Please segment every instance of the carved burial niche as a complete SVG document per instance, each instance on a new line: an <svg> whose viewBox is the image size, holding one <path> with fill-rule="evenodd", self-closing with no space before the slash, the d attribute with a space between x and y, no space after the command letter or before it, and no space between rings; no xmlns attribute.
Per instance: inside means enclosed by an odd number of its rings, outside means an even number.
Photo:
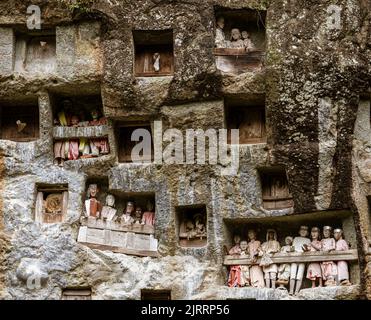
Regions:
<svg viewBox="0 0 371 320"><path fill-rule="evenodd" d="M128 123L119 122L116 126L116 135L118 143L118 160L120 163L143 162L151 162L153 159L153 148L152 131L151 127L150 122L126 122ZM142 134L146 136L146 140L151 141L147 148L138 151L139 153L139 158L132 158L132 151L135 146L143 141L143 137ZM141 139L137 141L132 141L135 137ZM137 132L139 136L135 136Z"/></svg>
<svg viewBox="0 0 371 320"><path fill-rule="evenodd" d="M91 289L89 288L67 288L69 289L64 289L62 293L62 300L91 300Z"/></svg>
<svg viewBox="0 0 371 320"><path fill-rule="evenodd" d="M293 207L293 200L290 192L286 173L284 169L280 168L266 168L260 170L261 183L262 187L262 193L263 207L268 210L283 209Z"/></svg>
<svg viewBox="0 0 371 320"><path fill-rule="evenodd" d="M233 241L234 236L237 235L243 240L249 241L248 236L248 230L255 230L257 234L257 239L262 243L266 242L267 232L270 229L276 230L277 238L281 248L286 245L285 238L289 236L293 238L299 236L299 230L301 226L308 226L308 237L309 239L312 227L318 227L320 230L320 238L323 239L323 226L330 226L334 229L341 228L344 233L344 239L349 243L349 250L345 251L341 251L331 252L332 257L330 259L327 252L307 252L303 254L296 252L290 256L286 256L279 253L273 255L272 260L278 264L291 263L306 263L302 289L311 287L311 282L306 278L308 263L313 262L347 260L349 270L350 280L353 284L359 283L360 279L358 260L356 234L353 217L350 211L342 210L340 211L325 211L293 215L258 218L240 219L237 221L234 219L224 219L227 240L226 247L227 251L234 246ZM229 266L236 265L236 259L242 264L250 265L248 257L241 260L239 256L226 254L224 261L224 265ZM260 262L258 257L258 263Z"/></svg>
<svg viewBox="0 0 371 320"><path fill-rule="evenodd" d="M41 185L37 186L37 193L35 209L35 221L41 223L58 223L63 222L67 212L68 202L68 184L63 184L61 185Z"/></svg>
<svg viewBox="0 0 371 320"><path fill-rule="evenodd" d="M231 9L215 6L215 44L214 53L216 60L216 64L218 69L224 72L238 74L249 71L260 70L263 66L265 51L265 26L266 12L249 9Z"/></svg>
<svg viewBox="0 0 371 320"><path fill-rule="evenodd" d="M171 290L162 290L146 289L142 289L141 292L141 300L171 300Z"/></svg>
<svg viewBox="0 0 371 320"><path fill-rule="evenodd" d="M37 98L17 102L0 101L0 139L22 142L27 142L37 140L39 137L39 107Z"/></svg>
<svg viewBox="0 0 371 320"><path fill-rule="evenodd" d="M173 38L173 30L158 30L154 31L134 30L133 34L135 50L135 63L134 70L137 77L169 76L174 74L174 61Z"/></svg>
<svg viewBox="0 0 371 320"><path fill-rule="evenodd" d="M36 74L46 74L54 72L56 65L56 42L55 29L48 29L33 31L26 29L17 29L15 32L16 39L15 56L14 71L22 73L26 72Z"/></svg>
<svg viewBox="0 0 371 320"><path fill-rule="evenodd" d="M231 143L230 134L232 133L228 130L235 129L239 129L239 144L247 144L266 143L266 120L264 99L260 97L256 99L249 100L234 98L225 98L225 112L226 124L228 131L228 143Z"/></svg>
<svg viewBox="0 0 371 320"><path fill-rule="evenodd" d="M61 92L56 93L52 93L51 97L54 125L57 126L84 127L104 125L106 124L106 120L104 116L101 96L98 88L84 88L79 91L83 93L82 95L76 95L75 87L73 90L61 90Z"/></svg>
<svg viewBox="0 0 371 320"><path fill-rule="evenodd" d="M203 247L207 245L207 212L206 205L200 205L180 206L176 208L177 224L179 232L179 243L181 247Z"/></svg>

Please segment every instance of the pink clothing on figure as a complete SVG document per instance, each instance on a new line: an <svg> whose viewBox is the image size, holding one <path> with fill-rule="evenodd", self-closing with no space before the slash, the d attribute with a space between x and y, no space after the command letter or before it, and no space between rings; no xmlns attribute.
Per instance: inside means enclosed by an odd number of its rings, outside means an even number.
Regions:
<svg viewBox="0 0 371 320"><path fill-rule="evenodd" d="M142 217L142 221L145 225L149 225L153 226L155 221L155 213L153 212L146 211L148 212L144 212Z"/></svg>
<svg viewBox="0 0 371 320"><path fill-rule="evenodd" d="M237 266L231 266L230 268L228 282L228 286L231 287L240 287L242 286L241 277L241 266L239 265L235 265Z"/></svg>
<svg viewBox="0 0 371 320"><path fill-rule="evenodd" d="M68 155L68 159L71 160L77 160L79 157L79 140L70 140L69 142Z"/></svg>
<svg viewBox="0 0 371 320"><path fill-rule="evenodd" d="M338 279L340 282L344 280L349 280L349 276L348 265L346 261L338 261L337 264ZM347 241L343 239L341 239L336 242L336 251L344 251L349 250L349 247Z"/></svg>
<svg viewBox="0 0 371 320"><path fill-rule="evenodd" d="M321 266L320 263L316 262L313 262L308 265L306 277L308 279L314 281L318 278L321 278L322 276ZM322 248L321 241L319 240L313 240L311 243L315 245L318 248ZM317 251L316 249L311 246L310 247L310 251L314 252Z"/></svg>
<svg viewBox="0 0 371 320"><path fill-rule="evenodd" d="M324 261L326 262L321 262L321 266L322 274L324 280L333 279L334 279L337 273L337 268L336 264L332 261ZM326 238L321 240L322 247L322 251L326 251L335 250L336 246L334 238Z"/></svg>
<svg viewBox="0 0 371 320"><path fill-rule="evenodd" d="M261 288L265 287L264 277L262 269L259 265L252 265L250 268L250 272L251 286ZM248 251L249 253L251 258L252 258L257 255L259 249L261 245L260 241L257 240L253 240L248 243Z"/></svg>

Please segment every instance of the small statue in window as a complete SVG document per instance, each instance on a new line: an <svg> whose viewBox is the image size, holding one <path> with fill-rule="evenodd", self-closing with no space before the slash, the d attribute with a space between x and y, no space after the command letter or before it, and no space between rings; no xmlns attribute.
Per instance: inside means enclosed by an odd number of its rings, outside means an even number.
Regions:
<svg viewBox="0 0 371 320"><path fill-rule="evenodd" d="M318 279L319 283L319 287L322 287L322 273L320 263L316 262L313 262L308 265L306 278L312 281L312 288L316 288L316 280ZM312 251L314 252L323 250L322 249L322 244L320 240L320 229L317 227L313 227L311 230L311 238L312 240L310 244L304 246L305 251Z"/></svg>
<svg viewBox="0 0 371 320"><path fill-rule="evenodd" d="M198 214L194 216L195 224L195 236L199 237L202 241L202 238L207 236L205 222L204 224L204 219L202 214Z"/></svg>
<svg viewBox="0 0 371 320"><path fill-rule="evenodd" d="M305 267L305 263L291 263L290 285L290 289L289 294L291 295L296 294L300 291L304 275ZM301 226L299 230L299 236L295 237L293 241L293 246L296 252L304 252L305 245L309 245L311 241L308 237L308 226Z"/></svg>
<svg viewBox="0 0 371 320"><path fill-rule="evenodd" d="M117 210L115 208L115 198L113 195L109 194L106 197L106 203L104 207L103 205L101 216L103 220L110 221L114 221L117 219L116 212L117 214Z"/></svg>
<svg viewBox="0 0 371 320"><path fill-rule="evenodd" d="M277 284L279 285L278 289L281 289L286 290L285 286L289 283L290 278L291 264L289 263L283 263L285 264L280 264L278 268L278 277ZM294 247L292 246L293 240L292 236L287 236L285 239L285 244L281 249L280 253L287 253L294 252Z"/></svg>
<svg viewBox="0 0 371 320"><path fill-rule="evenodd" d="M268 229L266 236L266 242L263 243L260 249L260 254L262 257L260 265L263 266L263 270L265 278L265 284L267 288L271 288L275 289L275 287L277 276L278 268L277 264L274 264L270 258L272 255L280 251L280 245L277 239L277 235L276 231L272 229ZM265 259L266 263L262 263Z"/></svg>
<svg viewBox="0 0 371 320"><path fill-rule="evenodd" d="M241 36L243 40L244 46L246 50L246 52L252 51L256 48L255 47L250 37L250 34L246 31L242 31Z"/></svg>
<svg viewBox="0 0 371 320"><path fill-rule="evenodd" d="M147 206L147 212L146 210L143 214L141 223L145 225L148 225L153 226L155 221L155 214L152 202L148 201Z"/></svg>
<svg viewBox="0 0 371 320"><path fill-rule="evenodd" d="M349 274L348 265L346 261L338 261L337 264L337 272L339 284L343 286L348 286L352 284L349 280ZM347 242L343 237L343 230L341 229L335 229L334 232L334 237L336 241L336 246L335 250L338 251L344 251L349 250L349 246Z"/></svg>
<svg viewBox="0 0 371 320"><path fill-rule="evenodd" d="M133 223L136 224L140 224L142 220L142 209L140 207L136 207L135 214L134 213Z"/></svg>
<svg viewBox="0 0 371 320"><path fill-rule="evenodd" d="M215 39L215 47L218 48L227 48L228 46L226 42L224 30L225 22L224 16L223 18L222 16L217 18L217 23Z"/></svg>
<svg viewBox="0 0 371 320"><path fill-rule="evenodd" d="M104 117L99 118L99 114L98 110L94 109L91 111L91 115L92 119L89 123L90 126L94 126L105 125L107 122L106 118Z"/></svg>
<svg viewBox="0 0 371 320"><path fill-rule="evenodd" d="M154 52L153 59L153 65L155 72L159 72L160 70L160 53L156 52L155 54Z"/></svg>
<svg viewBox="0 0 371 320"><path fill-rule="evenodd" d="M123 215L122 214L120 221L121 219L121 224L125 225L129 225L133 224L134 220L132 216L132 215L134 211L134 202L130 201L128 201L125 209Z"/></svg>
<svg viewBox="0 0 371 320"><path fill-rule="evenodd" d="M240 287L250 286L250 280L251 282L250 275L250 267L247 265L241 265L240 269L241 271ZM241 251L240 256L245 257L245 256L249 256L248 248L248 244L246 240L244 240L240 242L240 249Z"/></svg>
<svg viewBox="0 0 371 320"><path fill-rule="evenodd" d="M231 48L244 48L244 42L241 38L241 34L239 29L235 28L231 30L231 39L230 44Z"/></svg>
<svg viewBox="0 0 371 320"><path fill-rule="evenodd" d="M250 274L251 286L253 287L260 288L264 288L265 285L264 280L264 276L262 270L262 268L258 265L252 265L250 268ZM248 250L251 260L255 262L259 253L259 250L261 245L260 241L256 239L256 231L254 230L249 230L248 233L249 242L248 245Z"/></svg>
<svg viewBox="0 0 371 320"><path fill-rule="evenodd" d="M323 279L325 282L325 286L335 286L336 284L335 278L337 274L337 265L332 261L325 261L321 262L321 267ZM330 252L335 250L336 248L336 243L335 238L331 237L332 233L332 229L330 226L326 226L324 227L323 228L323 234L324 238L321 241L322 247L322 251L326 252Z"/></svg>
<svg viewBox="0 0 371 320"><path fill-rule="evenodd" d="M27 123L22 123L21 120L17 120L16 122L17 128L17 132L19 133L23 131L27 125Z"/></svg>
<svg viewBox="0 0 371 320"><path fill-rule="evenodd" d="M229 255L240 255L241 251L240 245L241 239L239 235L235 235L233 239L234 243L234 245L228 252Z"/></svg>
<svg viewBox="0 0 371 320"><path fill-rule="evenodd" d="M85 215L86 217L90 217L99 218L101 213L102 207L101 203L97 198L99 191L97 184L90 184L88 188L87 194L87 198L88 198L85 202Z"/></svg>

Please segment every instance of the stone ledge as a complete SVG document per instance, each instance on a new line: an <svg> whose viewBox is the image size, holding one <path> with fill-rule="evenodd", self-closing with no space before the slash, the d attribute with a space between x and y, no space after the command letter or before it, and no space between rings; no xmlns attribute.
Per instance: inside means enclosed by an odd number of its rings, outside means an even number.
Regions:
<svg viewBox="0 0 371 320"><path fill-rule="evenodd" d="M323 253L324 252L302 252L304 253L297 252L282 254L283 253L276 254L271 257L273 263L304 263L311 262L334 261L354 261L358 260L358 255L357 250L349 250L347 251L343 251ZM259 264L261 258L259 258L254 262L248 257L243 257L235 255L227 255L224 259L224 265L248 265Z"/></svg>

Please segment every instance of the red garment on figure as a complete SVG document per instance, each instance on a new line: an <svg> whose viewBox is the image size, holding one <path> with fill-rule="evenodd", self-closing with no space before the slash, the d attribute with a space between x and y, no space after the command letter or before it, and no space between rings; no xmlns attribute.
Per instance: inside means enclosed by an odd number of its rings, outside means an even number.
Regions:
<svg viewBox="0 0 371 320"><path fill-rule="evenodd" d="M77 160L79 157L79 140L71 140L69 141L68 158L70 160Z"/></svg>
<svg viewBox="0 0 371 320"><path fill-rule="evenodd" d="M230 269L228 281L228 286L231 287L242 287L241 276L241 266L239 265L235 265L237 266L231 266Z"/></svg>
<svg viewBox="0 0 371 320"><path fill-rule="evenodd" d="M153 226L155 222L155 214L156 213L152 212L146 211L148 212L144 212L143 214L142 221L146 224L144 225L149 225Z"/></svg>
<svg viewBox="0 0 371 320"><path fill-rule="evenodd" d="M91 198L90 201L90 216L97 217L98 217L97 213L100 212L101 212L102 208L101 203L95 198Z"/></svg>
<svg viewBox="0 0 371 320"><path fill-rule="evenodd" d="M93 139L91 140L93 143L98 149L101 155L102 154L108 154L109 152L109 146L108 139L104 138L96 138L98 139Z"/></svg>

